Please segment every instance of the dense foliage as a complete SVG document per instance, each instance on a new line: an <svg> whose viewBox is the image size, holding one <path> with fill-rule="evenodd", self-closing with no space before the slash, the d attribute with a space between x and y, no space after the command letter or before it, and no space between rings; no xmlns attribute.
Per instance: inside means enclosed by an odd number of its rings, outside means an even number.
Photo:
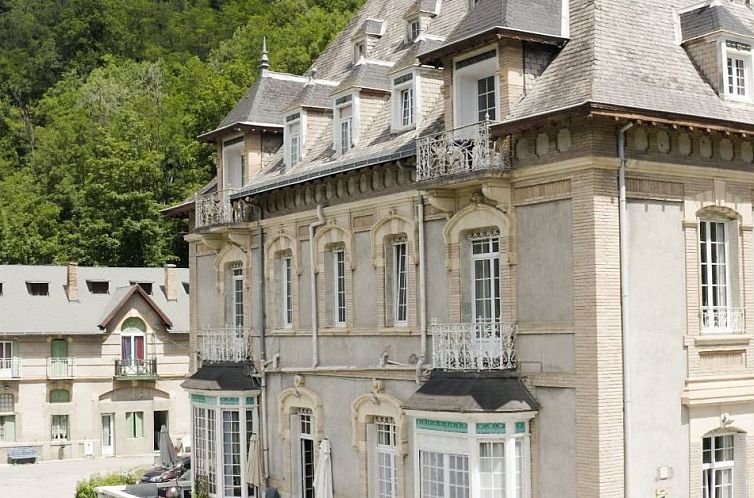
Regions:
<svg viewBox="0 0 754 498"><path fill-rule="evenodd" d="M301 74L347 21L362 0L61 0L0 0L0 263L40 264L76 261L84 265L160 265L169 261L185 262L184 223L163 218L158 211L185 198L211 178L214 167L211 147L198 143L194 137L213 128L255 80L262 36L267 36L272 69Z"/></svg>
<svg viewBox="0 0 754 498"><path fill-rule="evenodd" d="M95 488L101 486L111 486L135 484L139 481L139 476L135 474L121 473L112 473L110 474L95 474L88 478L78 481L76 487L76 493L75 498L97 498L98 495Z"/></svg>

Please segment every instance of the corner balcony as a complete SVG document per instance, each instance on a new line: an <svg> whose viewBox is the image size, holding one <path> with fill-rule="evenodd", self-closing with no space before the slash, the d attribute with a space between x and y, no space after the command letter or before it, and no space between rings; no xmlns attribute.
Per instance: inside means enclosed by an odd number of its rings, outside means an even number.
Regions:
<svg viewBox="0 0 754 498"><path fill-rule="evenodd" d="M197 196L195 200L195 228L199 228L230 224L240 219L234 209L229 196L238 189L226 189Z"/></svg>
<svg viewBox="0 0 754 498"><path fill-rule="evenodd" d="M0 379L16 379L20 378L21 363L19 357L11 357L9 358L0 358Z"/></svg>
<svg viewBox="0 0 754 498"><path fill-rule="evenodd" d="M510 156L501 150L500 143L490 137L490 127L493 121L482 121L475 124L451 130L435 135L427 136L417 139L417 153L416 176L417 182L425 181L453 176L478 171L505 171L511 168Z"/></svg>
<svg viewBox="0 0 754 498"><path fill-rule="evenodd" d="M251 361L253 357L251 334L251 330L246 328L238 327L226 327L222 328L204 328L201 332L199 338L198 352L202 362L224 362L239 363Z"/></svg>
<svg viewBox="0 0 754 498"><path fill-rule="evenodd" d="M47 375L48 379L73 379L73 369L74 359L70 357L52 357L47 359Z"/></svg>
<svg viewBox="0 0 754 498"><path fill-rule="evenodd" d="M701 322L702 332L707 333L732 334L741 334L745 332L745 315L744 308L740 307L703 307L701 313Z"/></svg>
<svg viewBox="0 0 754 498"><path fill-rule="evenodd" d="M153 380L157 378L157 361L155 357L150 359L137 359L115 360L115 372L114 376L116 380Z"/></svg>
<svg viewBox="0 0 754 498"><path fill-rule="evenodd" d="M455 324L442 324L433 322L431 326L433 346L433 368L449 370L503 370L516 368L515 337L517 330L517 324L504 324L500 322L467 323Z"/></svg>

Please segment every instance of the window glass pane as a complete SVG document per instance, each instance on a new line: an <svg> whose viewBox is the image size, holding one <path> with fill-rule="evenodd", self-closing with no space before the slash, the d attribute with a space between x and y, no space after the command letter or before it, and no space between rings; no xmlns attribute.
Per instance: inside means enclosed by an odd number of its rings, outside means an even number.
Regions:
<svg viewBox="0 0 754 498"><path fill-rule="evenodd" d="M468 457L461 455L448 455L448 489L450 498L469 498L469 480Z"/></svg>
<svg viewBox="0 0 754 498"><path fill-rule="evenodd" d="M65 403L70 402L70 394L68 390L64 389L53 389L50 393L50 403Z"/></svg>
<svg viewBox="0 0 754 498"><path fill-rule="evenodd" d="M15 442L15 415L5 415L0 417L0 442Z"/></svg>
<svg viewBox="0 0 754 498"><path fill-rule="evenodd" d="M505 466L504 443L500 442L485 442L480 444L479 451L479 462L480 494L481 498L497 498L506 496L506 481Z"/></svg>
<svg viewBox="0 0 754 498"><path fill-rule="evenodd" d="M421 498L445 498L445 467L444 454L438 452L420 451L420 474Z"/></svg>
<svg viewBox="0 0 754 498"><path fill-rule="evenodd" d="M9 393L0 394L0 413L10 413L14 412L14 398L13 394Z"/></svg>
<svg viewBox="0 0 754 498"><path fill-rule="evenodd" d="M217 485L216 477L217 473L216 456L217 455L216 448L217 441L216 432L217 428L216 417L216 412L212 409L207 409L207 431L208 437L207 452L208 474L209 491L213 494L216 493Z"/></svg>
<svg viewBox="0 0 754 498"><path fill-rule="evenodd" d="M223 423L223 480L225 496L241 496L241 465L240 420L238 411L222 411Z"/></svg>
<svg viewBox="0 0 754 498"><path fill-rule="evenodd" d="M69 440L69 422L68 415L52 415L51 440Z"/></svg>

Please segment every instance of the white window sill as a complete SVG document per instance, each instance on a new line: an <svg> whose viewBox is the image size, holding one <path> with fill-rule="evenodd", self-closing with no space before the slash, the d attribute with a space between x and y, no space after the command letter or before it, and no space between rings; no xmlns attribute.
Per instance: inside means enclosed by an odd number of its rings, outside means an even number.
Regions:
<svg viewBox="0 0 754 498"><path fill-rule="evenodd" d="M731 333L716 333L706 332L698 336L693 336L693 342L696 347L714 346L745 345L750 344L752 336L742 333L733 334Z"/></svg>

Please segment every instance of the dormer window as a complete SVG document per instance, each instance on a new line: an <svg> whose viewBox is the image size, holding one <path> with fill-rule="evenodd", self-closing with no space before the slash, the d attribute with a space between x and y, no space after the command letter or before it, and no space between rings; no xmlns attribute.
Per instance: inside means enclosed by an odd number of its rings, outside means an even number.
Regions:
<svg viewBox="0 0 754 498"><path fill-rule="evenodd" d="M393 87L392 96L394 104L393 107L393 130L401 130L413 127L415 123L416 105L414 76L412 72L393 79Z"/></svg>
<svg viewBox="0 0 754 498"><path fill-rule="evenodd" d="M728 40L725 41L725 78L724 82L725 94L729 97L736 99L747 99L751 96L752 68L751 45L744 43Z"/></svg>
<svg viewBox="0 0 754 498"><path fill-rule="evenodd" d="M354 140L353 125L353 99L351 95L347 95L336 99L336 113L338 120L338 124L336 129L338 142L338 150L340 154L345 154L352 148Z"/></svg>
<svg viewBox="0 0 754 498"><path fill-rule="evenodd" d="M27 288L28 293L33 296L49 296L49 282L26 282Z"/></svg>
<svg viewBox="0 0 754 498"><path fill-rule="evenodd" d="M354 43L354 64L358 63L359 61L362 57L366 57L365 50L365 44L364 40L359 42Z"/></svg>
<svg viewBox="0 0 754 498"><path fill-rule="evenodd" d="M87 288L91 294L109 294L109 281L86 280Z"/></svg>
<svg viewBox="0 0 754 498"><path fill-rule="evenodd" d="M420 36L421 28L420 20L418 17L412 19L408 21L408 36L409 42L417 41L415 40Z"/></svg>
<svg viewBox="0 0 754 498"><path fill-rule="evenodd" d="M496 49L492 48L455 62L454 91L454 127L458 128L470 125L486 119L495 120L499 118L499 112L497 108L499 104L497 75L498 65Z"/></svg>
<svg viewBox="0 0 754 498"><path fill-rule="evenodd" d="M301 112L297 112L286 117L286 132L288 137L287 144L287 162L288 166L293 166L301 161L302 155L301 117Z"/></svg>
<svg viewBox="0 0 754 498"><path fill-rule="evenodd" d="M242 187L245 174L243 156L243 136L227 140L222 143L222 160L223 182L223 188L225 189Z"/></svg>

